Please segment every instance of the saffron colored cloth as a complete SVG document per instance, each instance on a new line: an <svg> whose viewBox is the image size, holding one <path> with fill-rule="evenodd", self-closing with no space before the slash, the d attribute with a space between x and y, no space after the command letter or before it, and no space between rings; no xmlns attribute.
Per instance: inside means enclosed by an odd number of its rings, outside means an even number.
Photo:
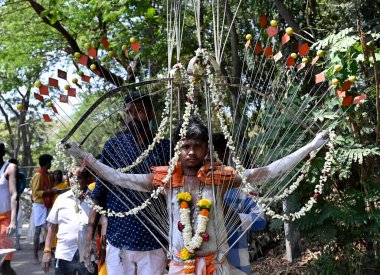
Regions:
<svg viewBox="0 0 380 275"><path fill-rule="evenodd" d="M9 227L11 220L11 211L7 211L7 212L0 214L0 247L1 249L5 249L14 248L13 236L7 236L6 232L8 227ZM6 257L5 260L7 260L11 261L13 258L13 253L9 253Z"/></svg>
<svg viewBox="0 0 380 275"><path fill-rule="evenodd" d="M234 273L230 273L229 265L228 265L227 261L224 261L220 263L215 262L215 258L216 254L214 253L207 256L201 257L195 257L195 274L198 275L225 275L232 274ZM184 266L172 261L170 264L168 274L171 275L183 275L184 273Z"/></svg>
<svg viewBox="0 0 380 275"><path fill-rule="evenodd" d="M225 183L229 183L235 179L237 174L235 169L231 167L222 165L219 163L214 163L213 169L211 169L211 164L207 163L198 170L197 177L203 184L212 185L212 173L215 185L220 185ZM168 166L162 166L160 167L154 167L152 168L154 175L153 181L154 185L159 186L164 186L162 181L166 176L168 172ZM184 182L184 178L182 170L181 164L182 163L178 162L172 175L172 187L179 187L183 186ZM169 183L167 183L165 187L169 187Z"/></svg>
<svg viewBox="0 0 380 275"><path fill-rule="evenodd" d="M67 183L63 182L58 184L54 187L58 190L61 190L69 188L69 185ZM53 198L53 204L57 198L59 195L60 194L55 194Z"/></svg>
<svg viewBox="0 0 380 275"><path fill-rule="evenodd" d="M107 241L115 247L135 251L144 251L155 250L161 248L160 244L153 236L158 237L163 244L165 242L161 235L155 228L151 226L149 221L155 218L150 216L148 211L144 211L144 215L132 215L124 218L112 217L108 217L107 234ZM143 203L147 193L135 191L120 187L118 188L108 183L98 179L96 185L92 193L92 198L97 200L101 206L111 211L120 212L125 212ZM149 143L141 145L136 144L133 136L129 133L120 135L111 139L106 142L103 149L101 162L115 169L125 167L132 164L141 154L144 150L148 148ZM170 143L167 139L160 142L154 148L142 162L129 171L130 173L137 174L147 174L151 173L150 167L155 166L167 165L170 158ZM147 225L152 232L152 234L147 230Z"/></svg>

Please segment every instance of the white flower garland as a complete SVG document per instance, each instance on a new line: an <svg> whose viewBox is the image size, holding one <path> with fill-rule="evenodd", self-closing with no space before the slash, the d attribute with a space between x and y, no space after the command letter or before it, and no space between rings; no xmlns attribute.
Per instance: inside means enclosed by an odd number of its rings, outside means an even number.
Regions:
<svg viewBox="0 0 380 275"><path fill-rule="evenodd" d="M247 178L244 174L245 169L242 165L240 160L236 153L233 139L228 129L225 119L221 110L222 104L221 106L222 99L218 92L214 81L214 77L212 74L210 69L206 69L207 79L209 85L211 98L220 126L224 136L227 141L227 147L229 148L232 159L236 166L236 170L240 175L242 179L242 189L244 193L251 197L254 196L254 190L257 189L255 185L252 185L247 182Z"/></svg>
<svg viewBox="0 0 380 275"><path fill-rule="evenodd" d="M305 165L301 168L301 173L297 178L293 184L287 188L283 190L281 195L277 195L272 197L262 198L259 200L262 202L270 202L270 201L274 202L282 200L286 198L292 194L298 187L310 170L312 161L315 157L317 153L318 150L314 150L309 154L310 158L306 161Z"/></svg>
<svg viewBox="0 0 380 275"><path fill-rule="evenodd" d="M88 195L84 196L83 201L87 203L90 208L94 210L100 214L105 215L109 217L124 217L132 215L136 215L139 211L141 211L151 204L151 200L153 199L157 199L159 195L164 188L165 187L157 187L151 194L150 198L144 201L141 205L130 210L125 212L117 212L108 210L104 210L101 206L94 204L94 203ZM77 200L83 195L83 191L80 188L80 186L77 180L77 177L71 177L70 180L70 185L73 192Z"/></svg>
<svg viewBox="0 0 380 275"><path fill-rule="evenodd" d="M331 167L333 159L334 150L336 135L332 130L329 135L329 141L327 145L329 149L327 153L326 153L324 166L322 170L322 173L319 180L319 184L315 185L314 194L308 201L298 212L280 215L275 213L270 207L264 204L263 205L259 199L258 204L263 208L267 215L275 219L279 219L283 221L293 221L302 217L306 215L307 212L311 210L314 205L317 201L318 197L322 194L323 190L324 183L326 182L331 170Z"/></svg>

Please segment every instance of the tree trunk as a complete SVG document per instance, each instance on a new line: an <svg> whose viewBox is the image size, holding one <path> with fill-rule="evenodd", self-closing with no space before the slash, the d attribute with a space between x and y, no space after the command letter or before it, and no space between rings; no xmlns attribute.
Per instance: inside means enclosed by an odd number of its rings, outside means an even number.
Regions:
<svg viewBox="0 0 380 275"><path fill-rule="evenodd" d="M285 234L286 256L288 262L292 262L297 258L299 257L301 252L300 245L300 232L296 230L294 224L291 222L285 222L284 225ZM297 198L296 199L295 195L291 195L288 199L283 202L283 209L284 213L289 213L295 211Z"/></svg>
<svg viewBox="0 0 380 275"><path fill-rule="evenodd" d="M239 84L242 71L241 67L242 68L238 52L239 50L239 46L238 41L239 41L234 22L233 21L233 15L228 1L226 1L226 17L227 25L231 27L230 35L231 55L232 59L233 75L231 81L232 84ZM232 103L233 111L236 113L235 118L240 120L240 115L238 112L237 104L239 93L239 87L234 87L230 90L232 90Z"/></svg>
<svg viewBox="0 0 380 275"><path fill-rule="evenodd" d="M298 33L300 32L300 28L298 24L296 22L293 15L290 12L286 6L283 1L279 0L274 0L274 3L278 11L281 16L289 26L293 28L296 33Z"/></svg>

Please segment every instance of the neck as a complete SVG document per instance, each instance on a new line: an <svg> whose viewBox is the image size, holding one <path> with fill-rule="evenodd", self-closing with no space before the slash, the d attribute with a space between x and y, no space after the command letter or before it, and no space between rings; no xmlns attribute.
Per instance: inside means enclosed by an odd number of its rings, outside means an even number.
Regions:
<svg viewBox="0 0 380 275"><path fill-rule="evenodd" d="M45 167L40 167L44 172L48 172L48 169Z"/></svg>
<svg viewBox="0 0 380 275"><path fill-rule="evenodd" d="M195 176L197 175L199 170L202 167L200 166L198 167L182 167L182 171L184 176Z"/></svg>

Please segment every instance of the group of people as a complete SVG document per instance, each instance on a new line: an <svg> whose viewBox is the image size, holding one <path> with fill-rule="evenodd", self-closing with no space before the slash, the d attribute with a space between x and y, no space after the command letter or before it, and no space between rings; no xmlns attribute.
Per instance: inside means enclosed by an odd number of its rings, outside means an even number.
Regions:
<svg viewBox="0 0 380 275"><path fill-rule="evenodd" d="M130 166L149 145L153 138L149 123L153 116L153 107L150 98L137 95L129 95L125 107L126 130L106 142L100 158L96 159L73 143L66 144L66 152L83 161L74 172L82 193L79 197L70 189L53 187L49 171L52 159L51 155L42 155L39 159L40 167L31 180L35 231L34 240L35 263L38 263L38 248L41 231L46 225L47 231L42 266L46 273L51 267L52 252L54 252L56 274L97 274L106 270L106 274L163 274L169 266L169 274L251 274L246 236L242 238L243 242L233 242L236 248L230 249L226 259L224 252L228 250L227 244L222 245L215 233L217 225L224 226L221 203L215 204L208 160L208 129L198 117L191 116L185 138L180 139L180 124L174 134L174 145L181 140L179 161L172 175L173 180L171 188L164 180L168 172L171 145L169 140L163 140L151 150L146 158L127 173L122 173L115 169ZM126 212L142 203L140 199L156 186L164 187L163 193L171 218L168 235L169 244L149 221L153 219L148 212L122 217L111 216L106 219L88 205L84 197L91 197L92 202L111 212ZM320 134L313 141L292 154L265 167L248 169L244 175L248 181L257 183L276 177L289 170L313 150L323 145L326 142ZM183 224L182 205L197 205L201 199L208 199L211 203L203 214L207 215L207 239L202 235L201 245L191 245L184 232L189 232L188 224ZM4 216L8 224L0 229L0 234L9 235L15 228L15 217L17 192L14 187L16 165L9 165L1 171L0 185L9 184L9 203L5 205L0 204L0 219ZM242 175L237 174L235 169L218 163L213 171L218 170L220 177L213 178L213 183L221 186L223 191L216 199L228 203L228 189L223 187L226 182L232 183L232 187L239 188L242 183ZM221 152L226 152L226 144L215 137L214 147ZM191 199L177 208L178 199L186 192ZM254 202L244 197L245 210L256 208ZM189 215L194 217L188 219L194 221L200 212L191 208ZM265 226L265 219L259 216L257 220L259 229ZM105 265L98 266L95 262L100 256ZM170 264L168 265L168 256L163 247L169 247ZM55 250L53 245L56 234L57 240ZM169 189L175 194L169 197ZM214 211L220 214L214 216Z"/></svg>

